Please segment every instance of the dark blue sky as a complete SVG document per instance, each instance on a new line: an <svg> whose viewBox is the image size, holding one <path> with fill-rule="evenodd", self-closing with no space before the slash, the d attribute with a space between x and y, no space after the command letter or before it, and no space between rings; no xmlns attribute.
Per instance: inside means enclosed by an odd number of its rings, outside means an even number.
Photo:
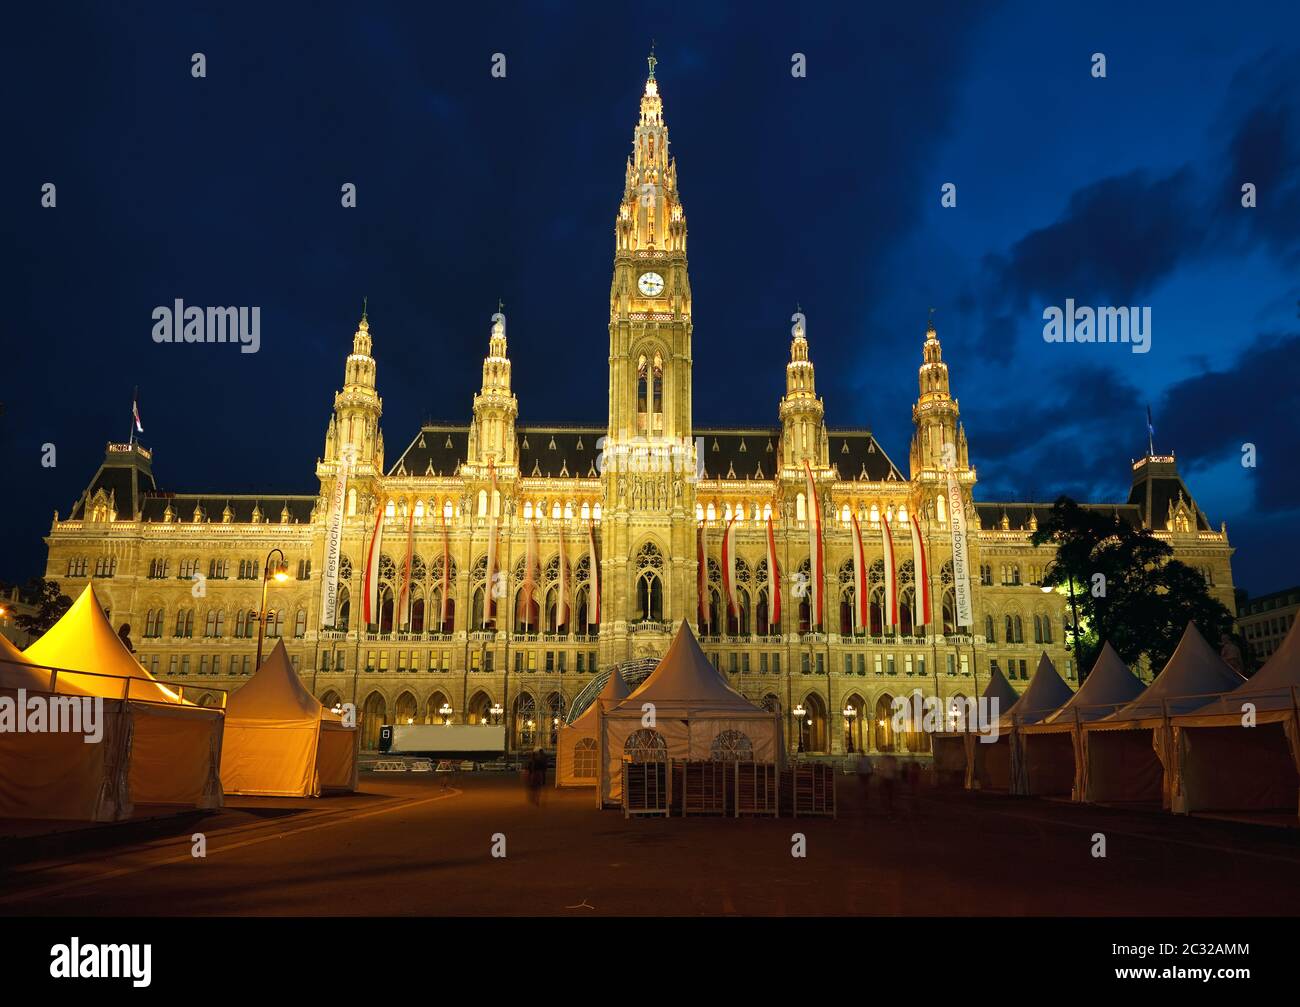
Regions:
<svg viewBox="0 0 1300 1007"><path fill-rule="evenodd" d="M870 426L904 469L926 308L935 312L985 499L1126 498L1130 461L1146 449L1145 404L1154 410L1157 450L1172 451L1210 520L1228 522L1238 583L1254 594L1300 582L1300 476L1293 456L1300 403L1300 16L1295 5L1189 3L776 5L623 5L223 4L19 7L7 15L1 177L4 216L0 448L7 483L0 529L0 578L18 580L40 572L51 512L67 512L112 440L124 439L135 384L160 485L173 490L315 492L313 472L363 296L368 294L390 460L428 417L466 422L498 296L505 300L522 422L605 421L608 293L615 217L651 36L690 227L698 424L775 423L794 303L802 304L830 424ZM192 305L260 305L262 350L153 344L151 310L180 296ZM1042 310L1070 298L1087 305L1150 305L1154 348L1044 344ZM343 182L358 185L358 209L338 205ZM58 185L57 209L38 206L44 182ZM791 78L791 53L807 54L808 78ZM958 207L940 208L942 183L958 185ZM1258 208L1240 207L1244 181L1258 185ZM194 51L208 56L207 79L189 75ZM507 55L507 78L490 76L491 53ZM1091 53L1107 55L1107 78L1090 76ZM1241 467L1242 443L1257 445L1258 468ZM56 468L39 465L44 442L58 447Z"/></svg>

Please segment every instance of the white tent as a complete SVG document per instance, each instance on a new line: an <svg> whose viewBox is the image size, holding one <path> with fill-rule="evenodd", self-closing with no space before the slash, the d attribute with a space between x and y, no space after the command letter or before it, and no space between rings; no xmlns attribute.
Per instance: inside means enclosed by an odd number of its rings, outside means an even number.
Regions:
<svg viewBox="0 0 1300 1007"><path fill-rule="evenodd" d="M84 733L65 732L16 733L16 723L0 729L0 817L107 821L119 817L120 805L128 800L125 790L125 774L117 770L125 753L120 702L103 702L103 736L99 742L86 743ZM32 697L54 697L56 688L60 700L78 701L89 694L70 683L58 682L58 673L35 665L4 637L0 639L0 720L12 712L15 717Z"/></svg>
<svg viewBox="0 0 1300 1007"><path fill-rule="evenodd" d="M221 760L221 777L224 793L304 797L318 796L326 790L353 791L357 785L357 730L343 726L341 718L323 707L302 685L280 640L256 673L228 700Z"/></svg>
<svg viewBox="0 0 1300 1007"><path fill-rule="evenodd" d="M1294 622L1280 647L1256 674L1229 693L1190 713L1173 717L1175 768L1173 807L1178 811L1300 809L1300 622Z"/></svg>
<svg viewBox="0 0 1300 1007"><path fill-rule="evenodd" d="M103 733L101 741L86 745L81 734L22 735L15 753L11 739L2 740L8 758L0 758L0 806L25 817L107 821L129 817L137 805L169 805L203 808L221 807L222 798L218 773L222 733L222 711L197 707L155 679L134 658L110 626L92 586L88 586L60 620L23 654L28 671L15 671L16 665L8 664L7 682L37 675L42 689L48 690L51 679L59 696L87 696L102 701Z"/></svg>
<svg viewBox="0 0 1300 1007"><path fill-rule="evenodd" d="M780 763L782 755L779 712L759 708L731 687L708 660L685 620L655 671L629 696L613 705L597 700L601 779L598 793L601 804L622 802L622 762L659 759L700 760L722 757L736 760Z"/></svg>
<svg viewBox="0 0 1300 1007"><path fill-rule="evenodd" d="M1206 642L1191 621L1166 666L1140 695L1113 713L1083 724L1079 791L1083 800L1092 802L1161 800L1168 807L1172 775L1168 777L1164 768L1170 763L1168 717L1202 708L1211 697L1236 688L1243 680Z"/></svg>
<svg viewBox="0 0 1300 1007"><path fill-rule="evenodd" d="M936 775L949 785L964 784L967 764L966 734L968 730L974 730L978 725L970 722L969 710L962 730L941 732L932 735L932 748ZM991 670L989 680L981 696L990 710L995 699L999 720L1003 711L1008 709L1020 698L1000 669L995 664Z"/></svg>
<svg viewBox="0 0 1300 1007"><path fill-rule="evenodd" d="M609 672L607 681L592 704L570 723L561 727L557 737L556 770L556 787L595 787L598 779L599 744L598 729L598 707L602 701L610 708L629 695L629 690L616 666Z"/></svg>
<svg viewBox="0 0 1300 1007"><path fill-rule="evenodd" d="M1109 715L1141 694L1146 686L1129 669L1107 641L1089 674L1074 695L1058 710L1040 722L1019 727L1017 743L1012 749L1012 788L1014 793L1036 796L1073 795L1077 800L1082 742L1081 724Z"/></svg>
<svg viewBox="0 0 1300 1007"><path fill-rule="evenodd" d="M1017 726L1041 722L1057 710L1074 694L1061 677L1044 650L1026 691L998 719L996 739L989 741L975 734L969 734L965 737L967 756L967 789L1011 790L1012 746L1018 743L1015 737Z"/></svg>

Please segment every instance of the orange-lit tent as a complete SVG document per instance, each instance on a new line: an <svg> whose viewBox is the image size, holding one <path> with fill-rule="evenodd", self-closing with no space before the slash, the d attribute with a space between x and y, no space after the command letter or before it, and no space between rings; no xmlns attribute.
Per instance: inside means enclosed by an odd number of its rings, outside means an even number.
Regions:
<svg viewBox="0 0 1300 1007"><path fill-rule="evenodd" d="M88 711L81 702L88 694L69 683L57 682L58 696L49 689L56 674L36 666L6 639L0 636L0 817L69 819L95 821L114 820L127 800L125 774L120 771L125 743L118 703L102 703L102 717L92 721L84 719ZM74 712L83 729L79 732L17 732L16 717L22 716L31 703L48 707L51 700L78 706Z"/></svg>
<svg viewBox="0 0 1300 1007"><path fill-rule="evenodd" d="M302 685L281 640L253 677L228 699L221 762L221 781L226 794L293 796L318 796L326 790L351 791L357 789L357 730L343 726L341 718L323 707Z"/></svg>
<svg viewBox="0 0 1300 1007"><path fill-rule="evenodd" d="M219 773L223 712L196 706L154 678L136 660L111 628L92 586L87 587L60 620L24 652L24 659L47 680L53 669L55 692L61 695L81 695L102 699L106 730L99 746L107 746L103 757L109 776L106 796L89 809L84 801L60 798L57 782L69 769L57 761L37 760L29 767L29 785L44 790L44 797L32 806L29 817L106 820L126 818L140 805L171 805L195 808L220 808L222 801Z"/></svg>
<svg viewBox="0 0 1300 1007"><path fill-rule="evenodd" d="M556 765L556 787L596 786L598 780L599 742L598 714L601 701L611 708L629 695L630 691L616 666L610 670L606 683L590 706L570 723L560 727L557 738Z"/></svg>

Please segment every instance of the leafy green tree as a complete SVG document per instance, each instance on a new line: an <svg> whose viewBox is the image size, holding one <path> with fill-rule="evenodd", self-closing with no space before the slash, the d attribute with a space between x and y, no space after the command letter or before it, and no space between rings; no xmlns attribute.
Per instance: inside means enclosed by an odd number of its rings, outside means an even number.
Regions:
<svg viewBox="0 0 1300 1007"><path fill-rule="evenodd" d="M1173 558L1173 548L1146 528L1133 526L1115 513L1085 508L1065 496L1057 499L1050 514L1031 537L1034 545L1055 544L1058 555L1044 578L1044 586L1063 587L1069 597L1074 627L1069 642L1083 677L1091 667L1102 643L1108 640L1124 661L1132 666L1145 656L1154 670L1162 668L1174 651L1188 621L1192 621L1215 649L1232 633L1232 617L1227 607L1209 594L1207 583L1198 572Z"/></svg>
<svg viewBox="0 0 1300 1007"><path fill-rule="evenodd" d="M33 578L28 584L24 594L37 606L35 612L17 614L15 622L33 636L40 636L50 629L69 608L72 603L71 598L61 592L58 582L41 578Z"/></svg>

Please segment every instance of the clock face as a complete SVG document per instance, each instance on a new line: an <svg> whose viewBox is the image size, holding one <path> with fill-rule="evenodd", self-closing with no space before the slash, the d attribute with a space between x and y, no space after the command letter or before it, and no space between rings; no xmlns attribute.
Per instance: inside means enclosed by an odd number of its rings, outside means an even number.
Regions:
<svg viewBox="0 0 1300 1007"><path fill-rule="evenodd" d="M638 281L638 288L643 295L649 297L656 297L660 295L664 288L664 280L658 273L652 272L648 272L641 275Z"/></svg>

